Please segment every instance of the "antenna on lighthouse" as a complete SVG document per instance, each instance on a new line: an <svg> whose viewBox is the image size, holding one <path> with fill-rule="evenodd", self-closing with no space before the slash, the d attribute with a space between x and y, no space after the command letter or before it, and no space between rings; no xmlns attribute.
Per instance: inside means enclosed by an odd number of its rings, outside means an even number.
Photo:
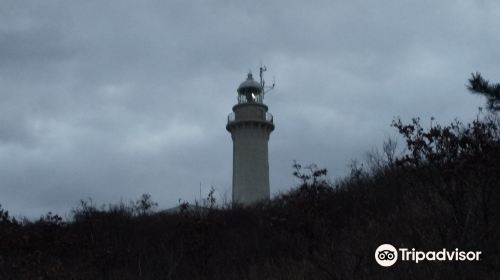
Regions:
<svg viewBox="0 0 500 280"><path fill-rule="evenodd" d="M264 95L268 92L274 89L275 85L275 80L273 77L273 82L272 86L267 86L265 85L265 81L263 77L263 73L268 70L266 66L261 64L260 68L259 69L260 83L262 90L263 95Z"/></svg>

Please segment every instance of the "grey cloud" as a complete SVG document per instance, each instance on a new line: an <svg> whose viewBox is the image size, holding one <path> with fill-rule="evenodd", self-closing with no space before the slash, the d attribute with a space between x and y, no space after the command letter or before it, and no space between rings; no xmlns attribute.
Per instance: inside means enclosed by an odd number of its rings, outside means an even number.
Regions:
<svg viewBox="0 0 500 280"><path fill-rule="evenodd" d="M407 120L414 116L446 122L456 117L465 120L473 118L485 100L467 93L463 85L471 71L481 71L493 80L500 76L496 62L500 59L497 47L500 43L496 30L500 23L500 6L494 1L376 1L322 1L309 4L302 1L248 1L244 3L207 1L79 1L4 1L0 6L0 203L13 213L34 216L47 211L66 212L83 198L92 197L96 203L127 201L147 191L164 207L174 206L179 198L190 200L199 196L200 181L204 192L214 184L221 194L228 191L231 181L231 139L225 128L226 117L236 101L236 88L250 69L256 71L261 60L269 66L268 82L275 76L277 85L265 100L275 118L276 128L270 139L271 192L285 191L296 183L290 173L292 160L317 163L329 169L334 178L346 174L350 159L362 157L367 150L380 145L385 138L395 134L388 124L398 115Z"/></svg>

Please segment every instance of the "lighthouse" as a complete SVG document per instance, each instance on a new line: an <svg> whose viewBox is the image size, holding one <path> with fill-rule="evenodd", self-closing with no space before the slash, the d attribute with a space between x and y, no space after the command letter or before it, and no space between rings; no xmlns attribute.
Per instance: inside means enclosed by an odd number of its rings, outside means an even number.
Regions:
<svg viewBox="0 0 500 280"><path fill-rule="evenodd" d="M258 201L270 199L269 169L268 154L268 142L270 134L274 129L273 116L268 112L268 108L263 102L266 89L262 74L267 69L260 67L260 82L255 81L251 73L248 73L247 79L241 83L237 89L237 104L232 107L233 112L229 114L226 129L230 132L233 143L233 163L232 196L233 203L248 205Z"/></svg>

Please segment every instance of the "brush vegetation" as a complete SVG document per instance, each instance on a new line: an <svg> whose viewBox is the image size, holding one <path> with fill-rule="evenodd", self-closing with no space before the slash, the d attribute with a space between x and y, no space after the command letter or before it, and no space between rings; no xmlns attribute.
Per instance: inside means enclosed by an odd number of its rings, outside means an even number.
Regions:
<svg viewBox="0 0 500 280"><path fill-rule="evenodd" d="M6 210L0 210L0 279L328 279L484 279L500 279L500 132L498 119L494 113L468 124L455 122L445 126L435 125L425 129L417 118L408 124L395 120L392 124L402 136L406 145L405 153L396 155L394 141L387 141L379 155L372 154L366 165L353 165L350 176L333 182L326 178L327 170L313 165L303 166L295 162L293 175L300 181L297 187L268 201L245 207L234 205L218 206L212 192L203 205L181 204L176 212L158 211L151 197L146 194L132 204L121 203L97 208L89 201L82 201L68 221L51 213L35 221L25 220L19 221L11 217ZM474 262L398 262L390 268L382 268L374 260L374 250L382 243L425 251L445 248L449 250L482 251L481 260Z"/></svg>

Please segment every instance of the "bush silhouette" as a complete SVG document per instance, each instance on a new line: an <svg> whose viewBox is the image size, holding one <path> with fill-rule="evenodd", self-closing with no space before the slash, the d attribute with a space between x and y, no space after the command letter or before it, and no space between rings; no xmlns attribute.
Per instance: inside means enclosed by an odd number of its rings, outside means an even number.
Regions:
<svg viewBox="0 0 500 280"><path fill-rule="evenodd" d="M397 118L392 124L406 142L406 153L395 157L393 141L384 143L385 160L375 160L371 168L353 164L350 176L332 183L326 179L327 171L314 165L293 164L293 175L299 179L299 186L270 200L246 207L239 205L216 207L213 188L202 211L190 211L190 205L183 203L179 212L155 211L157 205L147 193L131 204L120 203L99 208L92 205L92 200L81 201L68 222L50 213L33 222L26 220L19 222L9 216L8 212L0 207L0 279L402 279L441 279L453 275L455 279L500 279L500 162L500 131L498 118L493 113L468 124L454 122L446 126L434 125L426 130L417 118L406 124ZM374 259L375 248L384 243L422 250L453 249L483 251L479 262L398 263L389 269L379 268Z"/></svg>

